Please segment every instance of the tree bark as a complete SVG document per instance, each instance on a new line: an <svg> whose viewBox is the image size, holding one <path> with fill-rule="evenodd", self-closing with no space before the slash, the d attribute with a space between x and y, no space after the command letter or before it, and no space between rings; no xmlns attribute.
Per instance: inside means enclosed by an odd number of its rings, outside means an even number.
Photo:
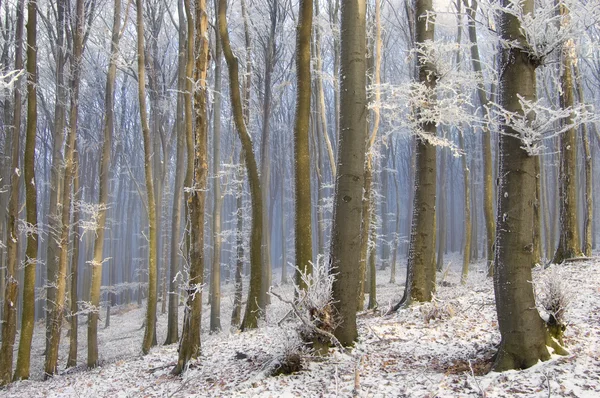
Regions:
<svg viewBox="0 0 600 398"><path fill-rule="evenodd" d="M585 256L590 257L592 254L592 242L593 208L593 180L592 165L593 167L592 156L590 146L589 129L587 124L582 125L582 137L584 153L585 190L585 208L584 212L585 216L584 227L584 236L582 249ZM584 94L582 78L578 64L576 61L573 65L573 69L579 103L584 103Z"/></svg>
<svg viewBox="0 0 600 398"><path fill-rule="evenodd" d="M213 162L214 184L213 192L214 196L213 229L213 252L211 276L211 304L210 327L210 332L217 332L221 330L220 313L221 290L220 286L221 282L221 253L222 239L221 235L222 209L223 197L221 192L220 171L220 141L221 119L221 80L222 76L221 47L218 24L218 16L215 16L215 73L213 115ZM214 1L215 11L218 7L217 0Z"/></svg>
<svg viewBox="0 0 600 398"><path fill-rule="evenodd" d="M577 156L576 133L575 128L573 127L560 136L560 149L559 206L560 215L559 242L552 262L557 264L562 262L566 259L582 256L579 234L579 229L577 209L577 184L576 180L577 168ZM560 99L560 106L564 109L572 107L574 103L572 69L572 44L564 43L562 51L562 67ZM561 3L558 7L563 18L569 18L567 6ZM562 122L563 124L572 124L572 115Z"/></svg>
<svg viewBox="0 0 600 398"><path fill-rule="evenodd" d="M16 369L15 368L14 380L29 379L30 365L31 343L33 334L35 302L35 278L38 250L37 213L37 194L35 180L35 153L37 122L37 0L28 0L27 35L27 120L24 162L24 170L26 205L26 222L35 228L27 236L26 259L24 274L24 283L22 301L22 307L21 330Z"/></svg>
<svg viewBox="0 0 600 398"><path fill-rule="evenodd" d="M94 309L88 316L87 341L87 366L91 368L98 366L98 350L97 333L100 305L100 290L102 278L102 273L104 242L109 185L108 186L109 169L111 161L112 139L114 127L114 96L118 54L119 50L121 10L121 0L114 0L114 8L110 56L105 89L103 131L104 138L99 168L100 168L98 206L99 204L98 225L94 241L93 258L91 264L91 277L90 298L91 304Z"/></svg>
<svg viewBox="0 0 600 398"><path fill-rule="evenodd" d="M295 202L296 206L295 225L296 268L295 283L302 289L308 288L301 277L301 273L311 274L313 257L312 248L312 223L310 169L309 136L311 91L311 73L310 69L311 53L311 42L313 7L313 0L302 0L299 4L299 22L297 27L296 44L296 58L297 80L296 112L294 130L294 154Z"/></svg>
<svg viewBox="0 0 600 398"><path fill-rule="evenodd" d="M226 0L219 0L219 26L225 59L228 67L230 82L230 92L235 124L242 145L242 149L244 153L250 188L252 207L252 220L250 252L251 271L250 286L245 314L241 326L242 330L251 329L258 327L258 320L264 310L257 304L262 283L262 276L261 272L262 260L261 246L262 242L263 224L262 217L263 207L259 175L251 138L248 133L243 113L239 84L239 62L231 50L226 17Z"/></svg>
<svg viewBox="0 0 600 398"><path fill-rule="evenodd" d="M73 367L77 365L78 342L78 296L79 260L80 245L79 220L79 211L75 208L73 214L73 232L71 237L72 245L70 281L70 313L69 318L70 322L69 349L69 353L67 361L67 368ZM75 151L74 159L73 194L76 201L82 201L82 192L80 188L80 179L79 156Z"/></svg>
<svg viewBox="0 0 600 398"><path fill-rule="evenodd" d="M497 222L496 260L495 262L494 287L501 340L493 369L497 371L526 368L535 365L540 360L548 360L550 356L546 345L556 345L551 342L545 325L536 308L532 284L533 246L533 205L535 201L535 158L524 150L518 133L508 125L503 125L499 140L500 163L499 168L499 204ZM508 46L502 49L500 64L500 105L509 112L523 112L519 100L520 96L532 102L536 97L536 65L529 55L515 46ZM501 13L500 28L503 40L521 43L525 41L517 18L507 13ZM534 0L526 0L521 3L525 14L533 13Z"/></svg>
<svg viewBox="0 0 600 398"><path fill-rule="evenodd" d="M59 248L62 214L61 206L64 172L64 164L63 151L65 135L65 123L67 96L67 88L65 84L65 63L66 59L65 30L65 19L67 0L57 0L56 5L56 44L55 48L56 70L56 94L54 114L54 139L52 151L52 159L48 224L49 239L47 241L46 266L46 337L46 352L50 341L51 321L51 309L56 301L57 270L60 252Z"/></svg>
<svg viewBox="0 0 600 398"><path fill-rule="evenodd" d="M409 281L408 288L410 294L405 297L418 302L430 301L435 287L435 266L434 262L435 248L434 234L436 190L436 148L427 140L427 136L436 137L436 123L424 122L420 126L422 136L417 135L416 144L416 161L414 189L413 216L408 263ZM417 46L434 39L434 25L429 14L433 9L432 0L416 0L416 40ZM420 63L418 67L419 75L419 81L430 90L434 90L436 83L436 72L432 65Z"/></svg>
<svg viewBox="0 0 600 398"><path fill-rule="evenodd" d="M366 139L367 131L366 64L366 2L363 0L343 1L341 8L341 39L340 98L341 96L337 171L330 255L330 272L334 274L333 293L334 304L341 321L334 331L336 338L345 346L352 345L357 337L356 319L357 295L359 280L358 264L360 257L362 206L364 183Z"/></svg>
<svg viewBox="0 0 600 398"><path fill-rule="evenodd" d="M144 147L144 163L147 203L147 212L149 229L148 240L148 297L144 336L142 344L142 351L144 355L148 354L155 338L156 313L157 303L157 230L156 209L154 185L154 180L152 164L153 149L148 120L148 115L146 101L146 86L144 31L143 8L143 4L141 0L137 0L136 15L137 24L138 88L139 105Z"/></svg>
<svg viewBox="0 0 600 398"><path fill-rule="evenodd" d="M164 345L178 343L179 335L178 308L179 298L179 288L175 278L179 271L181 234L181 214L182 198L185 174L186 135L184 117L184 94L186 83L186 24L182 0L178 0L177 5L179 25L178 34L178 87L179 91L177 98L175 128L177 136L176 151L176 167L175 184L173 192L173 202L171 232L171 245L169 279L167 335Z"/></svg>
<svg viewBox="0 0 600 398"><path fill-rule="evenodd" d="M12 375L14 345L16 336L17 318L18 286L17 262L19 253L19 232L18 234L20 177L19 167L20 147L21 115L21 83L22 79L20 76L15 83L14 96L14 104L12 126L12 138L10 178L10 195L8 207L8 217L6 243L6 271L2 319L3 323L2 330L2 344L0 350L0 386L10 383ZM15 70L23 70L23 46L24 0L17 2L15 41Z"/></svg>
<svg viewBox="0 0 600 398"><path fill-rule="evenodd" d="M483 168L484 204L484 214L486 229L486 244L488 271L488 277L493 275L494 244L495 240L494 201L492 162L491 139L491 133L488 128L484 128L481 136L482 144ZM489 110L489 100L483 82L482 68L480 59L479 50L475 20L478 5L477 0L472 0L470 7L467 4L467 0L463 0L467 9L468 17L468 29L469 37L471 44L471 58L473 70L479 75L478 78L477 91L479 102L486 116Z"/></svg>

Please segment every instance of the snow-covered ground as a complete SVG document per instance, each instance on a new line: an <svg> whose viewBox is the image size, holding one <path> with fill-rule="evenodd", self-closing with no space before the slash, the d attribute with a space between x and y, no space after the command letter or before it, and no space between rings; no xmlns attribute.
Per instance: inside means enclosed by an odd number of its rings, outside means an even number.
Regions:
<svg viewBox="0 0 600 398"><path fill-rule="evenodd" d="M481 264L473 265L467 285L459 285L460 257L451 258L452 267L444 275L440 275L436 303L410 306L389 317L370 311L359 314L360 341L349 354L332 349L329 357L308 359L304 370L293 375L272 377L267 375L269 367L289 343L291 332L275 326L288 310L273 297L267 322L258 330L241 333L229 330L232 299L232 285L225 285L223 289L222 323L224 331L217 334L207 334L209 305L204 304L202 355L182 377L171 376L170 371L177 358L177 345L154 347L149 355L141 356L144 308L121 308L112 315L110 328L99 330L101 367L85 371L86 342L84 322L80 327L79 367L46 381L41 381L43 361L43 324L37 324L32 353L32 380L14 383L0 392L0 396L15 397L184 397L221 397L225 396L298 397L368 396L379 397L456 397L473 396L496 397L600 397L600 261L579 262L559 267L559 277L565 281L572 298L567 317L569 324L565 334L565 343L571 355L552 359L523 371L488 373L491 357L499 341L491 280L486 278ZM401 296L404 269L398 272L398 284L389 284L389 269L378 273L377 292L381 310ZM158 342L165 341L166 315L159 315ZM554 266L546 270L534 270L534 283L549 274ZM66 362L68 338L63 337L61 370ZM434 306L442 318L428 320Z"/></svg>

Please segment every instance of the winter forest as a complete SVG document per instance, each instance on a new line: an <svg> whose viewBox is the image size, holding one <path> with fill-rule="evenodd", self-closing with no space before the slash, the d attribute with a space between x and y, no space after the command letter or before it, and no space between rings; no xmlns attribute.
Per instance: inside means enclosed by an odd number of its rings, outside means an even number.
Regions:
<svg viewBox="0 0 600 398"><path fill-rule="evenodd" d="M594 397L600 395L600 273L598 212L600 145L600 2L593 0L0 0L0 396L178 397L239 396L521 397L544 396Z"/></svg>

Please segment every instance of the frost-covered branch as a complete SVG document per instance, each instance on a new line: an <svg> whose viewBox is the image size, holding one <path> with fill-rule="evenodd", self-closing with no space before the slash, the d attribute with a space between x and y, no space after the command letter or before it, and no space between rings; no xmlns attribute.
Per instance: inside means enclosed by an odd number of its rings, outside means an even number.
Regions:
<svg viewBox="0 0 600 398"><path fill-rule="evenodd" d="M492 102L488 122L492 131L500 131L498 122L508 126L519 134L513 135L521 140L523 149L533 156L541 154L544 148L542 140L558 136L585 123L597 122L599 118L590 104L580 104L564 109L545 105L543 100L531 101L519 96L522 112L511 112ZM502 134L508 134L504 130Z"/></svg>

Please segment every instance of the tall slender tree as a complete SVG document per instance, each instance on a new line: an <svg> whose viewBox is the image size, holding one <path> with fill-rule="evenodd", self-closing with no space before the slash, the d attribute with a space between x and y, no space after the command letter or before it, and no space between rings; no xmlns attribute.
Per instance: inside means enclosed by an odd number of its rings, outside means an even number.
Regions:
<svg viewBox="0 0 600 398"><path fill-rule="evenodd" d="M311 41L313 6L312 0L302 0L299 4L299 23L297 27L296 46L297 89L296 112L294 131L294 154L295 202L296 206L295 223L296 271L295 283L305 290L305 284L301 277L301 273L311 273L313 257L312 248L311 196L309 138L310 109L311 95L311 75L310 71L311 51Z"/></svg>
<svg viewBox="0 0 600 398"><path fill-rule="evenodd" d="M364 185L365 154L367 134L366 62L366 0L349 0L341 3L340 109L337 170L330 256L330 270L335 276L333 284L333 294L334 304L341 321L333 333L342 345L352 345L357 337L356 317L357 297L359 286L359 270L361 234L367 232L361 230L362 214L362 201Z"/></svg>
<svg viewBox="0 0 600 398"><path fill-rule="evenodd" d="M144 29L143 6L142 0L137 0L136 14L137 30L137 55L138 91L140 118L142 130L144 147L144 162L146 189L146 206L149 230L148 239L148 295L144 337L142 344L142 353L148 354L155 338L157 298L157 232L156 228L157 224L155 206L156 208L152 162L153 150L152 139L148 122L148 115L146 101L146 87Z"/></svg>
<svg viewBox="0 0 600 398"><path fill-rule="evenodd" d="M22 306L21 328L17 362L14 379L18 380L29 379L30 367L31 344L33 335L35 304L35 281L38 252L37 207L37 193L35 179L35 154L37 122L37 0L29 0L27 7L27 60L26 64L27 76L27 121L24 160L25 193L26 207L26 221L33 229L28 231L27 240Z"/></svg>
<svg viewBox="0 0 600 398"><path fill-rule="evenodd" d="M178 78L177 83L179 91L177 97L175 128L176 134L176 164L175 183L173 191L173 204L171 224L170 273L169 279L167 336L164 344L173 344L178 342L179 336L178 307L179 299L177 282L175 277L178 273L180 260L181 225L182 201L184 181L186 175L185 171L186 137L184 116L184 94L186 83L186 41L187 23L185 19L183 0L177 0L177 7L179 24L178 29Z"/></svg>
<svg viewBox="0 0 600 398"><path fill-rule="evenodd" d="M109 176L109 167L111 163L112 138L114 127L114 107L115 85L120 36L121 10L121 0L114 0L114 8L109 65L106 79L104 103L103 138L103 143L99 166L100 172L99 181L98 212L98 220L97 229L94 241L93 258L91 262L91 281L90 292L91 304L96 310L89 313L87 332L87 367L94 367L98 366L98 350L97 333L100 304L100 292L102 272L106 216L106 208L108 204Z"/></svg>
<svg viewBox="0 0 600 398"><path fill-rule="evenodd" d="M19 163L20 151L21 113L22 108L21 101L21 76L15 82L12 130L11 165L10 182L10 197L8 207L8 220L6 242L7 253L6 272L6 286L4 292L3 312L2 343L0 350L0 386L10 383L12 377L13 357L13 349L16 335L17 317L18 285L17 264L19 249L18 216L20 181ZM16 17L15 44L15 69L20 71L23 67L23 48L24 0L20 0L17 4Z"/></svg>
<svg viewBox="0 0 600 398"><path fill-rule="evenodd" d="M560 263L567 259L582 256L580 242L577 203L577 158L576 127L572 127L560 136L559 197L559 215L560 219L559 230L559 242L552 263ZM572 40L563 45L561 54L560 103L561 108L566 109L574 106L574 91L572 67L574 50ZM568 8L564 2L559 3L559 13L565 22L570 18ZM572 125L572 114L562 122L566 125Z"/></svg>
<svg viewBox="0 0 600 398"><path fill-rule="evenodd" d="M184 1L188 23L188 56L195 60L193 80L196 86L193 93L195 118L193 185L187 200L189 209L190 227L189 247L190 265L187 306L179 349L179 359L172 373L179 374L185 369L189 360L199 356L201 347L200 330L202 303L202 289L205 257L204 252L204 214L208 173L207 148L208 124L206 79L208 67L208 20L206 12L206 0L197 0L193 16L189 0ZM186 111L191 111L191 104L186 103ZM188 57L188 68L191 66ZM187 122L191 121L190 115Z"/></svg>
<svg viewBox="0 0 600 398"><path fill-rule="evenodd" d="M52 305L50 315L50 339L47 346L44 370L46 378L58 372L58 354L64 310L66 293L66 285L69 254L69 239L71 227L70 221L71 217L72 193L73 176L75 171L74 162L74 157L76 142L79 105L79 92L81 69L81 64L83 53L83 39L85 18L84 13L84 0L76 0L75 31L73 35L73 53L71 59L71 67L72 73L70 85L71 96L70 101L69 121L65 152L65 162L62 195L62 214L59 250L59 258L57 270L56 289L55 301Z"/></svg>
<svg viewBox="0 0 600 398"><path fill-rule="evenodd" d="M227 10L227 0L219 0L218 14L219 18L219 27L224 55L228 68L230 84L230 93L234 120L244 155L250 188L252 207L252 219L250 253L250 265L251 271L248 298L244 316L241 326L242 330L251 329L258 327L258 320L263 310L258 303L259 296L262 283L262 242L263 224L262 217L263 207L259 174L251 138L248 132L243 112L242 99L240 92L239 69L239 63L237 57L232 53L229 37L226 14Z"/></svg>
<svg viewBox="0 0 600 398"><path fill-rule="evenodd" d="M215 15L215 45L214 58L215 64L214 87L213 120L213 169L214 179L213 192L214 198L213 203L214 207L213 218L213 253L211 275L211 312L210 331L216 332L221 330L220 314L221 292L221 256L222 238L221 233L222 225L222 216L223 196L221 192L220 170L221 126L221 109L222 65L221 58L222 54L221 43L218 25L218 15ZM214 10L218 8L218 0L214 0Z"/></svg>

